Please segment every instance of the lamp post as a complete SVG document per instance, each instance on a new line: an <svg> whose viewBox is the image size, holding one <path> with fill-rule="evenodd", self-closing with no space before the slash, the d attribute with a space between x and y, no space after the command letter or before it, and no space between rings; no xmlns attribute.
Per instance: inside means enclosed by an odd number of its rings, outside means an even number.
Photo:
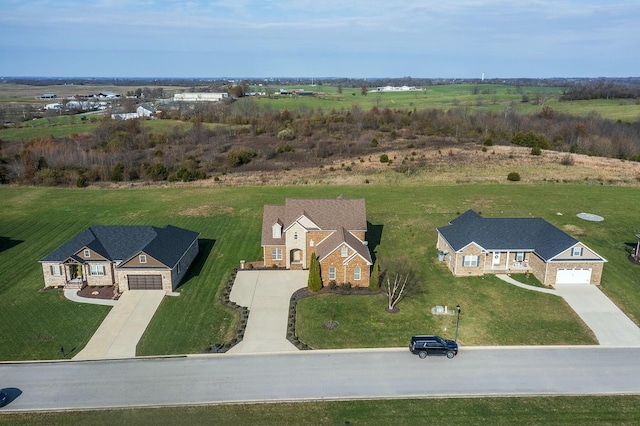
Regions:
<svg viewBox="0 0 640 426"><path fill-rule="evenodd" d="M459 319L461 308L459 304L456 307L457 314L456 323L455 340L457 343L458 333L459 323Z"/></svg>

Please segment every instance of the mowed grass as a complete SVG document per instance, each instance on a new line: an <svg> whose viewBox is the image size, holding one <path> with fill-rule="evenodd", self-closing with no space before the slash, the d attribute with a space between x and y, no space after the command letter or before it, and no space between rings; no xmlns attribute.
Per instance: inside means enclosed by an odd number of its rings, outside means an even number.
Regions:
<svg viewBox="0 0 640 426"><path fill-rule="evenodd" d="M327 401L292 403L246 404L184 407L145 408L93 411L35 413L5 413L0 416L0 424L15 425L63 425L74 424L109 425L200 425L204 424L233 425L403 425L454 423L465 425L489 424L494 425L631 425L640 424L640 395L621 396L572 396L500 398L419 399L351 401Z"/></svg>
<svg viewBox="0 0 640 426"><path fill-rule="evenodd" d="M602 282L603 289L636 323L640 317L640 269L626 260L625 243L634 241L638 228L635 208L640 201L638 188L570 184L417 186L407 176L405 181L394 181L394 185L188 188L150 188L114 190L0 187L0 323L10 325L0 336L0 360L59 358L59 348L81 350L110 308L66 302L60 291L41 291L43 284L39 259L92 224L176 225L201 233L201 254L179 289L180 297L166 297L139 345L138 355L194 353L232 337L237 314L220 305L220 286L240 260L261 260L260 231L264 204L283 204L286 197L365 197L369 223L379 228L380 244L372 248L383 263L393 259L403 259L418 272L419 290L398 305L400 313L387 314L382 296L325 296L306 299L299 306L299 335L314 347L404 346L408 335L434 331L452 337L454 316L431 317L430 310L434 305L462 306L459 338L466 345L595 343L589 331L560 298L516 288L491 277L454 278L436 258L436 227L445 225L459 213L471 207L487 216L540 216L572 234L607 259ZM574 215L583 211L604 215L605 222L585 222ZM323 324L331 319L341 323L337 330L323 330Z"/></svg>

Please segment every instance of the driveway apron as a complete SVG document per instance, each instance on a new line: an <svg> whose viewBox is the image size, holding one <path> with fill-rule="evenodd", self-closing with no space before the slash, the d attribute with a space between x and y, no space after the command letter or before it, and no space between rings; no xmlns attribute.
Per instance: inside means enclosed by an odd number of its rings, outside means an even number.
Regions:
<svg viewBox="0 0 640 426"><path fill-rule="evenodd" d="M73 359L78 360L91 360L124 358L135 357L136 346L160 304L165 294L163 290L130 290L124 292L87 344Z"/></svg>
<svg viewBox="0 0 640 426"><path fill-rule="evenodd" d="M237 345L230 349L228 353L256 353L297 351L298 349L286 339L288 312L290 300L293 293L307 285L308 271L254 270L252 271L238 271L230 296L230 300L238 304L249 308L249 317L243 340Z"/></svg>
<svg viewBox="0 0 640 426"><path fill-rule="evenodd" d="M556 290L594 333L600 345L606 346L629 347L640 347L640 329L596 286L588 284L557 284Z"/></svg>

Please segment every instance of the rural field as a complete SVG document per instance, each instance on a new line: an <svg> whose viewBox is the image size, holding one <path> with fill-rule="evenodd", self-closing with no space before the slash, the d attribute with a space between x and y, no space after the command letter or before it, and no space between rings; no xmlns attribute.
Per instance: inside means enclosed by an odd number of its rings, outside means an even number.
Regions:
<svg viewBox="0 0 640 426"><path fill-rule="evenodd" d="M352 185L234 186L211 187L187 185L102 189L71 189L0 186L0 242L0 291L2 295L0 322L11 325L11 332L0 335L0 360L59 359L61 345L73 354L84 346L109 308L78 304L66 301L59 290L42 291L42 271L36 261L91 224L170 224L201 232L201 253L179 291L182 296L165 299L139 345L138 355L197 353L211 345L231 339L237 317L220 304L221 285L240 260L261 260L260 235L263 204L281 204L286 197L365 197L369 222L378 229L380 240L374 251L383 266L397 260L406 261L419 278L419 290L398 305L401 311L394 315L384 312L385 302L381 296L320 296L304 300L299 307L299 336L313 347L405 346L407 337L417 332L435 332L451 337L453 317L434 319L428 311L435 305L462 306L460 341L467 345L538 344L595 344L592 334L560 299L514 288L492 277L453 278L436 259L434 230L470 207L487 216L540 216L576 237L607 259L602 282L603 289L637 324L640 314L639 273L626 258L625 243L633 243L638 232L634 208L640 200L637 185L612 185L604 181L464 184L415 182L413 176L376 174L377 183ZM583 210L605 216L605 222L586 222L574 216ZM325 330L320 326L331 319L341 324L336 330Z"/></svg>

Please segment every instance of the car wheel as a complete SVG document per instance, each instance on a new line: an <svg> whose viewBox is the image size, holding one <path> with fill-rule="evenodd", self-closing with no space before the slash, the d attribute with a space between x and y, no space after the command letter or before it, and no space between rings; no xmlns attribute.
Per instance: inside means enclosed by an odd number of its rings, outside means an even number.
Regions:
<svg viewBox="0 0 640 426"><path fill-rule="evenodd" d="M427 357L427 352L425 351L420 351L419 354L418 354L421 359L423 359Z"/></svg>
<svg viewBox="0 0 640 426"><path fill-rule="evenodd" d="M447 358L452 359L453 359L455 355L454 352L450 351L449 350L446 354Z"/></svg>

